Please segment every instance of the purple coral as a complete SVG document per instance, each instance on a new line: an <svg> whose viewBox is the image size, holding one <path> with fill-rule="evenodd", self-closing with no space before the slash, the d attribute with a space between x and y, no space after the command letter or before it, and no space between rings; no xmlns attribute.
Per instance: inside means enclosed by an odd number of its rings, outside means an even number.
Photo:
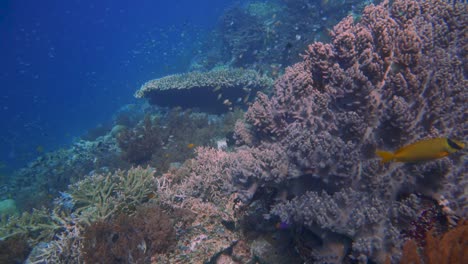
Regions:
<svg viewBox="0 0 468 264"><path fill-rule="evenodd" d="M468 95L467 85L466 48L468 41L464 35L468 17L467 5L460 3L451 4L437 0L424 1L398 0L391 4L387 1L366 8L359 22L348 16L331 31L332 43L312 43L303 56L303 61L287 68L285 74L276 82L273 97L260 93L246 115L245 123L237 125L237 142L247 145L230 154L250 158L231 165L231 176L250 184L249 192L265 186L281 189L293 178L307 179L314 178L320 181L313 188L324 192L308 192L290 202L276 205L273 212L285 220L289 218L314 230L318 228L346 235L353 240L352 250L356 257L383 260L382 255L391 252L400 245L398 240L402 225L388 219L402 217L393 208L405 207L408 212L418 211L419 204L404 205L401 200L402 194L419 192L431 196L443 194L452 202L451 206L461 215L466 215L467 203L462 190L466 188L466 159L459 153L443 159L417 164L397 164L381 165L374 153L377 148L395 150L404 145L429 137L453 137L466 141L466 102ZM341 198L346 192L355 197L352 203L343 202ZM366 229L380 230L374 234L359 232ZM359 211L357 220L346 213ZM341 213L349 218L338 219ZM327 215L336 221L327 221ZM376 222L369 216L378 216ZM266 158L273 153L274 159Z"/></svg>
<svg viewBox="0 0 468 264"><path fill-rule="evenodd" d="M377 6L372 5L366 8L360 21L356 24L350 16L333 28L331 44L312 43L303 56L304 60L286 69L285 73L276 83L273 98L261 93L246 114L246 125L240 127L239 139L255 148L269 141L284 150L282 159L288 160L295 169L321 178L328 188L351 186L364 190L376 188L394 198L402 185L410 183L409 190L419 189L417 179L431 178L440 183L445 178L457 179L464 170L457 170L464 162L459 154L446 159L417 165L380 166L374 155L375 148L394 150L406 144L428 137L443 136L466 139L465 103L468 96L466 76L467 72L463 65L463 48L468 42L463 36L463 24L467 21L466 5L460 4L451 5L440 1L429 1L422 3L415 1L397 1L391 5L387 1ZM458 204L460 209L467 204ZM244 130L249 127L250 135Z"/></svg>
<svg viewBox="0 0 468 264"><path fill-rule="evenodd" d="M415 164L392 163L383 165L375 155L376 148L395 150L404 145L429 137L453 137L466 141L465 103L468 95L464 54L468 41L464 36L468 15L467 5L460 3L449 4L438 0L423 1L397 0L390 5L387 0L377 6L372 5L366 8L359 22L355 22L352 17L346 18L333 29L331 44L312 43L303 56L303 61L287 68L284 75L276 81L273 96L260 93L245 115L245 120L237 123L235 139L238 145L232 152L212 151L214 155L204 155L202 150L192 164L191 173L198 178L214 178L222 182L223 189L228 180L234 185L242 200L262 199L262 214L270 210L284 221L292 221L295 226L305 227L324 241L320 259L327 254L327 248L339 247L350 248L341 252L363 262L369 260L383 262L389 256L397 261L402 240L401 232L414 220L423 208L414 194L420 193L429 197L443 195L451 202L451 207L459 214L465 217L468 204L463 190L467 188L466 173L466 160L459 152L438 160ZM344 239L335 242L336 235ZM270 199L276 193L278 200Z"/></svg>

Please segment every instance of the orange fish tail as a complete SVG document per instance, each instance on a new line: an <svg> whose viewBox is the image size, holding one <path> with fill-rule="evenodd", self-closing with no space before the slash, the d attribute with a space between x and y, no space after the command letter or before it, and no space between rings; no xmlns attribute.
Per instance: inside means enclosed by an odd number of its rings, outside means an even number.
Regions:
<svg viewBox="0 0 468 264"><path fill-rule="evenodd" d="M382 163L386 163L392 161L394 158L394 154L392 152L384 151L377 150L376 153L382 160L381 161Z"/></svg>

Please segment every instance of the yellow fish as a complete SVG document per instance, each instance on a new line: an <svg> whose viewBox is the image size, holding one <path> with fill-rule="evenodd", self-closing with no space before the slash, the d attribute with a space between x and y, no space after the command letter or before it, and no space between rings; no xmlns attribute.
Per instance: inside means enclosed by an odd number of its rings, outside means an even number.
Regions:
<svg viewBox="0 0 468 264"><path fill-rule="evenodd" d="M188 147L186 148L191 149L195 147L195 144L191 143L186 146Z"/></svg>
<svg viewBox="0 0 468 264"><path fill-rule="evenodd" d="M40 145L36 147L36 152L41 153L44 151L44 147L41 145Z"/></svg>
<svg viewBox="0 0 468 264"><path fill-rule="evenodd" d="M392 152L377 150L376 154L382 158L382 163L394 161L401 162L415 162L431 160L441 158L464 148L465 144L459 141L453 139L445 138L433 138L429 139L421 140L403 147L392 153Z"/></svg>

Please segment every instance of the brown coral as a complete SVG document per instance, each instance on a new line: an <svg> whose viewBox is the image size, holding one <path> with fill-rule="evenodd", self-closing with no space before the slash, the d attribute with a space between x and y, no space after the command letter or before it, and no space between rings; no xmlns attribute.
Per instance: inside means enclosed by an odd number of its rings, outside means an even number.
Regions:
<svg viewBox="0 0 468 264"><path fill-rule="evenodd" d="M144 119L143 123L139 126L134 129L126 129L119 134L117 138L119 146L123 151L122 156L123 159L133 164L142 164L150 160L153 154L156 150L162 146L161 132L158 124L158 120L154 120L148 114Z"/></svg>
<svg viewBox="0 0 468 264"><path fill-rule="evenodd" d="M432 264L443 264L464 263L468 263L468 220L463 220L458 226L439 237L433 235L432 231L426 234L426 244L422 251L418 253L418 248L416 242L412 240L406 242L403 248L403 256L400 263L402 264L411 263L417 264L421 263Z"/></svg>
<svg viewBox="0 0 468 264"><path fill-rule="evenodd" d="M148 263L153 254L164 252L170 250L175 242L175 231L171 219L158 206L147 206L139 208L134 216L130 216L123 214L111 221L101 221L94 223L85 229L83 245L83 254L86 263Z"/></svg>

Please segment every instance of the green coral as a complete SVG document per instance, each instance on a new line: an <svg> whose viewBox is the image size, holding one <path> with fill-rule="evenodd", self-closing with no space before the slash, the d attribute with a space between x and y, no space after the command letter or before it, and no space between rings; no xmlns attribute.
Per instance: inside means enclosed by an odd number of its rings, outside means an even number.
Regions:
<svg viewBox="0 0 468 264"><path fill-rule="evenodd" d="M71 186L69 192L75 204L75 213L82 222L89 223L99 220L105 220L116 213L125 212L133 212L136 207L153 195L156 190L156 183L154 175L154 169L137 167L126 171L119 170L114 173L102 174L97 174L87 178Z"/></svg>
<svg viewBox="0 0 468 264"><path fill-rule="evenodd" d="M20 215L4 216L0 217L0 241L18 235L23 235L27 236L31 246L39 242L39 241L50 240L61 227L63 221L55 211L51 213L46 209L35 209L31 212L24 212Z"/></svg>

